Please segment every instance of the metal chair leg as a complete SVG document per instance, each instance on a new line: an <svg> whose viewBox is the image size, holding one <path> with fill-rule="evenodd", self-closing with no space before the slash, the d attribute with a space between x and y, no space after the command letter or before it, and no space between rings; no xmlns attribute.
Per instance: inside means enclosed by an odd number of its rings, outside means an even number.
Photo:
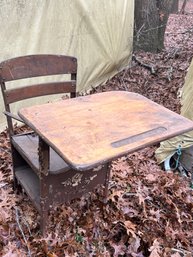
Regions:
<svg viewBox="0 0 193 257"><path fill-rule="evenodd" d="M41 203L41 211L40 216L41 214L40 221L40 230L43 237L46 237L47 228L48 220L48 209L44 207L46 206L46 205L44 200L42 198Z"/></svg>

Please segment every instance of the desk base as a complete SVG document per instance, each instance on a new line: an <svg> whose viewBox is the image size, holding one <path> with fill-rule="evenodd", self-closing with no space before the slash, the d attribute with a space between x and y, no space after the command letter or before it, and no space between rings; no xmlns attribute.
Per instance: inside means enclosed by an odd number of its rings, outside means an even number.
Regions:
<svg viewBox="0 0 193 257"><path fill-rule="evenodd" d="M21 185L24 190L31 200L33 204L40 214L41 217L40 224L42 234L45 235L47 226L48 218L48 214L49 210L57 206L73 199L79 198L85 194L92 191L97 185L101 184L105 186L104 199L105 203L107 202L108 190L108 186L110 174L110 165L106 164L97 168L91 170L85 171L77 171L72 169L63 173L55 175L51 174L46 175L42 174L38 174L27 164L24 159L22 163L22 158L20 155L20 166L15 167L14 171L17 184Z"/></svg>

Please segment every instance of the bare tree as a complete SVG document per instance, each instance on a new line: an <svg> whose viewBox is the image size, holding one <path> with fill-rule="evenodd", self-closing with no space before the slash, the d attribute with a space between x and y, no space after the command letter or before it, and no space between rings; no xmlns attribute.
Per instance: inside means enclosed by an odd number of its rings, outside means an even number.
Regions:
<svg viewBox="0 0 193 257"><path fill-rule="evenodd" d="M179 0L174 0L173 3L171 10L171 13L178 13L179 7Z"/></svg>
<svg viewBox="0 0 193 257"><path fill-rule="evenodd" d="M143 50L153 52L157 52L161 51L164 47L164 36L168 18L175 0L135 0L135 17L134 40L134 50Z"/></svg>

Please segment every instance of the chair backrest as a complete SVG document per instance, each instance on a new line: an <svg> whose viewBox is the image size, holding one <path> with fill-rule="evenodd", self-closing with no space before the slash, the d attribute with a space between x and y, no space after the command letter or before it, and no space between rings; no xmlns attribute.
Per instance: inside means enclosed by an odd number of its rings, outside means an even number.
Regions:
<svg viewBox="0 0 193 257"><path fill-rule="evenodd" d="M10 104L22 100L40 96L65 93L70 93L70 97L76 97L76 86L77 64L77 60L75 57L59 55L29 55L27 56L23 56L10 59L0 63L0 82L6 111L11 112L10 108ZM25 86L9 89L6 82L17 80L42 76L58 75L61 74L71 74L71 78L70 81L44 83ZM13 125L11 117L7 117L8 127L10 134L13 134Z"/></svg>

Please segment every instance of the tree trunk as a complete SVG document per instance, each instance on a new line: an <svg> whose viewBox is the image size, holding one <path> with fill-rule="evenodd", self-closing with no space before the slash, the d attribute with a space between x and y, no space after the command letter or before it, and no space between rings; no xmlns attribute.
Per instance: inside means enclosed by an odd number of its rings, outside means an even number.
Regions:
<svg viewBox="0 0 193 257"><path fill-rule="evenodd" d="M152 52L157 52L161 51L164 47L164 35L168 19L174 0L135 0L135 18L134 41L134 50L142 50Z"/></svg>
<svg viewBox="0 0 193 257"><path fill-rule="evenodd" d="M179 0L174 0L173 3L171 10L171 13L175 13L174 14L178 13L179 5Z"/></svg>
<svg viewBox="0 0 193 257"><path fill-rule="evenodd" d="M185 13L185 9L187 2L187 0L184 0L180 11L180 14L184 14Z"/></svg>

